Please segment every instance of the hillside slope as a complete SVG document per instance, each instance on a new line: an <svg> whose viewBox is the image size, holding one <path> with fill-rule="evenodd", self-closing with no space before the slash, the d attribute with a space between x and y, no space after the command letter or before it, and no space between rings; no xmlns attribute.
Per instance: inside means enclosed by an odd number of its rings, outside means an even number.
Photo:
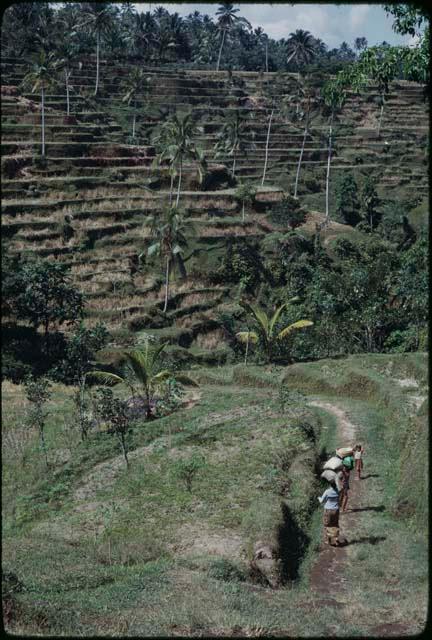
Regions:
<svg viewBox="0 0 432 640"><path fill-rule="evenodd" d="M89 445L81 442L68 417L72 391L58 385L51 406L47 433L49 473L35 445L37 435L22 431L23 389L6 382L3 387L4 407L4 568L23 585L11 596L8 624L13 633L157 635L294 635L384 635L419 632L425 623L427 575L427 466L423 462L427 448L427 362L425 354L355 356L287 367L226 367L199 371L200 386L179 411L157 421L135 425L130 441L130 470L120 463L118 445L108 433L93 432ZM317 506L319 462L345 439L341 421L349 421L366 450L364 481L353 483L352 513L342 516L342 528L350 544L329 556L321 544L321 511ZM199 454L205 461L188 490L178 473L182 463Z"/></svg>
<svg viewBox="0 0 432 640"><path fill-rule="evenodd" d="M276 110L273 120L266 184L261 188L270 105L268 95L271 90L279 101L293 93L295 81L293 75L247 73L175 72L147 69L151 90L136 99L144 114L137 121L137 144L130 144L130 118L124 108L122 82L132 67L102 65L100 96L91 97L95 66L92 59L72 71L72 116L66 117L65 91L61 84L46 97L47 164L34 160L40 149L40 106L36 95L21 92L20 83L26 71L21 60L2 59L2 107L3 234L10 239L10 251L43 256L70 264L74 281L88 298L87 325L104 320L119 344L135 341L141 330L148 330L189 351L182 355L198 362L223 362L230 353L218 317L237 308L238 285L219 286L214 279L231 242L265 253L264 239L277 230L266 215L272 205L293 188L303 134L302 123L289 120ZM376 88L371 85L362 97L350 94L335 130L330 201L334 202L334 180L346 170L361 179L370 171L378 181L379 196L392 200L415 200L420 204L427 195L426 144L428 125L427 106L423 99L423 88L413 82L394 82L387 100L380 137L375 130L379 113ZM188 280L172 282L167 316L161 314L164 299L163 270L158 262L150 259L136 272L137 256L145 250L149 240L148 214L160 212L170 196L168 167L153 168L156 151L150 136L171 109L188 108L201 118L202 132L197 140L209 161L209 185L199 186L194 166L185 166L180 204L196 230L187 258ZM304 152L299 195L307 214L307 222L299 231L310 237L323 220L327 150L327 121L321 114L313 121ZM259 189L254 204L247 205L244 223L232 180L221 162L231 167L231 157L215 157L214 146L226 113L238 109L249 118L249 128L254 134L255 148L237 158L237 178L254 183ZM353 228L333 222L327 230L326 242L338 235L356 238ZM66 219L72 219L73 237L66 240L61 233ZM268 250L277 258L277 248Z"/></svg>

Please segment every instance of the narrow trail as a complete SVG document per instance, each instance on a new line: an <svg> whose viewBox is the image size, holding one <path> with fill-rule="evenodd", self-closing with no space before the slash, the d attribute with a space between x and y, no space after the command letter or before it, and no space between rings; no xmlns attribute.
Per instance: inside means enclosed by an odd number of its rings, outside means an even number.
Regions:
<svg viewBox="0 0 432 640"><path fill-rule="evenodd" d="M358 479L354 470L351 472L348 511L340 514L340 532L347 540L347 545L342 547L332 547L324 543L324 529L322 535L318 557L311 569L310 584L311 602L304 604L305 608L332 607L337 611L336 615L350 621L353 615L353 586L350 580L350 570L355 559L353 553L357 544L376 545L382 541L382 537L364 534L368 511L380 511L383 507L370 505L370 482L379 482L378 475L368 468L367 457L362 479ZM358 438L364 445L367 453L368 444L360 434L356 426L341 407L331 402L315 400L309 404L319 407L332 414L337 418L338 446L346 446L355 443ZM371 625L364 628L365 635L392 636L403 635L409 631L409 626L402 623L389 621L378 626Z"/></svg>
<svg viewBox="0 0 432 640"><path fill-rule="evenodd" d="M347 565L348 557L348 547L331 547L322 541L318 558L312 569L310 577L311 589L315 596L319 598L319 603L333 606L337 608L346 606L337 598L347 592L346 586L348 571ZM357 429L342 409L338 406L329 402L314 400L310 404L324 409L335 416L338 422L338 446L345 446L355 443ZM340 515L340 526L341 534L345 536L349 543L357 520L361 517L361 513L349 511ZM350 478L350 496L348 504L348 509L359 509L362 502L362 482L357 479L353 471ZM329 582L332 586L329 590Z"/></svg>

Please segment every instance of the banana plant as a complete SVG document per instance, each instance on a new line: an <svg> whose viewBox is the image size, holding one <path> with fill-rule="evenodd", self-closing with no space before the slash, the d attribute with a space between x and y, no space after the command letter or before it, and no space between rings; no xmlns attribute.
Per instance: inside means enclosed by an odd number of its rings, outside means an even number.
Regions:
<svg viewBox="0 0 432 640"><path fill-rule="evenodd" d="M251 305L247 303L242 303L241 306L251 315L255 322L257 327L257 331L240 332L239 340L256 343L261 340L266 357L268 363L272 361L274 348L276 344L290 336L295 331L313 325L313 321L302 319L290 324L279 330L276 328L282 313L286 308L290 304L298 301L299 297L295 297L278 307L271 317L262 309Z"/></svg>

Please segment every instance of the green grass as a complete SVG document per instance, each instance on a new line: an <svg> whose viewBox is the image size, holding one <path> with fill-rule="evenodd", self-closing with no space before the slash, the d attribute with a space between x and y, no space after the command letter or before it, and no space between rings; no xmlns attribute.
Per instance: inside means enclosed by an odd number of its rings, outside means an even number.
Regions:
<svg viewBox="0 0 432 640"><path fill-rule="evenodd" d="M357 356L288 367L230 366L194 369L193 376L200 380L200 397L195 405L158 420L136 425L129 440L131 465L127 471L117 443L109 434L92 435L89 444L81 444L71 416L71 389L56 384L51 417L46 428L51 468L46 472L34 434L19 447L19 431L25 406L21 389L7 383L3 387L5 441L3 479L3 564L23 581L26 589L17 596L18 612L13 632L96 635L196 635L214 632L229 635L238 627L244 635L279 633L296 636L359 635L379 622L393 617L387 612L396 606L400 618L423 620L426 587L425 494L407 474L407 466L426 453L425 409L414 416L399 410L411 392L405 387L395 388L394 379L412 377L425 384L425 359L421 353L390 356ZM278 402L280 379L311 397L321 396L347 410L367 448L365 473L381 474L376 480L366 480L367 505L385 505L385 512L364 512L353 535L359 537L372 535L386 538L376 545L364 544L348 546L350 593L344 609L336 612L310 591L309 572L315 561L321 536L321 510L315 508L320 488L314 474L317 455L332 451L337 441L336 419L326 411L315 407L309 418L314 427L315 445L290 414L282 413ZM280 503L287 503L300 530L311 539L295 586L272 591L252 584L247 572L257 539L277 545L278 528L285 525ZM196 453L203 455L207 464L195 475L190 493L176 474L176 463ZM401 496L415 503L421 517L399 517L394 508ZM411 433L416 434L419 445L406 449ZM75 496L86 485L86 498ZM68 454L54 461L59 449Z"/></svg>

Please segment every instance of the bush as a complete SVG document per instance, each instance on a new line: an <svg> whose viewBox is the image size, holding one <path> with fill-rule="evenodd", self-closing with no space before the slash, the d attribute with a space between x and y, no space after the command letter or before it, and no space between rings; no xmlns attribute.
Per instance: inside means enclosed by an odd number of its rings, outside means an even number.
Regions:
<svg viewBox="0 0 432 640"><path fill-rule="evenodd" d="M304 223L306 219L306 214L300 206L299 201L291 196L285 196L284 199L277 203L272 207L269 216L272 223L283 226L289 226L292 230Z"/></svg>
<svg viewBox="0 0 432 640"><path fill-rule="evenodd" d="M208 575L212 578L227 582L238 582L245 581L246 577L244 572L236 565L230 561L224 558L218 558L210 563L208 570Z"/></svg>

